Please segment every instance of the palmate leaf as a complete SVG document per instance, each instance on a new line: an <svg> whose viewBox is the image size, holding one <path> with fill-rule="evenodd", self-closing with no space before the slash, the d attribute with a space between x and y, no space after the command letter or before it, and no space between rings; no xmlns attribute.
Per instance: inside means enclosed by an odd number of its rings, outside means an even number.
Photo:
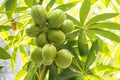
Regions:
<svg viewBox="0 0 120 80"><path fill-rule="evenodd" d="M79 15L81 24L82 24L82 27L84 25L86 18L89 12L90 8L91 5L90 0L84 0L84 1L80 9Z"/></svg>
<svg viewBox="0 0 120 80"><path fill-rule="evenodd" d="M100 21L104 21L104 20L112 18L120 14L118 13L102 13L104 14L100 14L95 16L89 20L86 24L86 26L89 26L95 23Z"/></svg>
<svg viewBox="0 0 120 80"><path fill-rule="evenodd" d="M88 70L91 65L92 65L96 58L96 54L98 53L98 48L99 50L98 45L98 38L92 45L88 54L85 65L85 70Z"/></svg>
<svg viewBox="0 0 120 80"><path fill-rule="evenodd" d="M76 5L76 3L77 5L79 1L75 1L73 2L72 2L60 5L55 8L56 9L60 9L64 11L66 11L70 9Z"/></svg>
<svg viewBox="0 0 120 80"><path fill-rule="evenodd" d="M39 3L36 2L36 0L24 0L25 2L28 6L29 7L31 7Z"/></svg>
<svg viewBox="0 0 120 80"><path fill-rule="evenodd" d="M10 59L11 57L8 52L4 49L0 47L0 59L7 60L5 59Z"/></svg>
<svg viewBox="0 0 120 80"><path fill-rule="evenodd" d="M7 0L6 3L5 7L6 11L6 14L9 20L11 18L13 13L17 6L17 0Z"/></svg>
<svg viewBox="0 0 120 80"><path fill-rule="evenodd" d="M67 18L71 20L74 24L80 27L81 27L81 25L79 21L70 15L66 13Z"/></svg>
<svg viewBox="0 0 120 80"><path fill-rule="evenodd" d="M38 65L34 66L27 72L27 73L24 79L25 80L32 80L32 78L38 67Z"/></svg>
<svg viewBox="0 0 120 80"><path fill-rule="evenodd" d="M102 28L100 29L104 28L109 29L120 30L120 24L119 23L111 22L99 22L101 23L96 23L88 27L89 28Z"/></svg>
<svg viewBox="0 0 120 80"><path fill-rule="evenodd" d="M55 3L57 0L50 0L46 7L46 10L49 11Z"/></svg>
<svg viewBox="0 0 120 80"><path fill-rule="evenodd" d="M88 45L87 41L86 32L84 30L80 30L79 36L78 39L78 47L80 56L86 56L88 54L89 48L88 50Z"/></svg>
<svg viewBox="0 0 120 80"><path fill-rule="evenodd" d="M6 25L0 25L0 31L5 30L7 31L8 30L12 28L12 26Z"/></svg>
<svg viewBox="0 0 120 80"><path fill-rule="evenodd" d="M96 28L92 28L94 29L88 29L91 31L97 34L109 39L116 42L120 42L120 37L117 35L109 31Z"/></svg>

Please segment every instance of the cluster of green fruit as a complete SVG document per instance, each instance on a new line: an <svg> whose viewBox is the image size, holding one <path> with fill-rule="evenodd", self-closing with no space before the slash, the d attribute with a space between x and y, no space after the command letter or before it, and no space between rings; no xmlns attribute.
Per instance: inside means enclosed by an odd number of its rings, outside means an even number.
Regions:
<svg viewBox="0 0 120 80"><path fill-rule="evenodd" d="M54 60L56 64L59 68L65 68L69 67L72 61L72 56L70 52L66 49L62 49L58 51L57 52L56 47L51 44L45 44L45 46L43 48L39 47L36 48L32 51L31 56L31 60L37 64L51 65L53 62Z"/></svg>
<svg viewBox="0 0 120 80"><path fill-rule="evenodd" d="M57 52L55 46L51 45L54 44L60 44L64 42L65 40L65 34L69 33L74 29L72 21L68 20L66 20L66 16L64 12L63 11L59 9L53 10L47 13L43 6L39 5L38 5L31 7L31 12L32 18L34 22L34 24L29 27L26 28L26 32L27 36L31 37L35 37L35 42L38 47L32 52L31 57L32 61L33 61L38 64L44 63L42 64L47 65L53 64L51 63L55 60L56 65L61 68L65 68L69 66L72 60L72 58L71 54L68 50L64 49L61 49L61 50ZM42 47L44 48L41 48Z"/></svg>

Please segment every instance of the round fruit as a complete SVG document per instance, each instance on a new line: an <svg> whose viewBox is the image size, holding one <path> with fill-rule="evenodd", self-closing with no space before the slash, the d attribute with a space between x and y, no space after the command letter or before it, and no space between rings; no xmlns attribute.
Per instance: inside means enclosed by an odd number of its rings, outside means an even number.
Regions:
<svg viewBox="0 0 120 80"><path fill-rule="evenodd" d="M52 42L56 44L58 44L62 43L65 39L65 34L60 30L50 30L47 32L48 38L48 39L51 43Z"/></svg>
<svg viewBox="0 0 120 80"><path fill-rule="evenodd" d="M45 25L47 20L47 16L46 11L43 6L39 5L36 5L32 7L31 12L32 17L35 23L35 24L44 26Z"/></svg>
<svg viewBox="0 0 120 80"><path fill-rule="evenodd" d="M65 20L61 28L61 30L65 33L69 33L74 29L73 24L73 22L69 20Z"/></svg>
<svg viewBox="0 0 120 80"><path fill-rule="evenodd" d="M41 28L35 25L31 25L31 26L26 28L26 32L27 36L31 37L35 37L36 36L42 31Z"/></svg>
<svg viewBox="0 0 120 80"><path fill-rule="evenodd" d="M34 49L31 54L31 60L37 64L41 64L42 62L42 48L38 47Z"/></svg>
<svg viewBox="0 0 120 80"><path fill-rule="evenodd" d="M37 46L42 47L47 43L47 39L46 34L47 33L43 32L41 33L35 38L35 42Z"/></svg>
<svg viewBox="0 0 120 80"><path fill-rule="evenodd" d="M64 21L66 17L65 13L61 10L57 9L55 10L54 10L51 12L50 13L48 16L48 28L54 28L52 29L60 28Z"/></svg>
<svg viewBox="0 0 120 80"><path fill-rule="evenodd" d="M43 48L42 54L43 60L45 60L51 62L55 59L56 55L56 51L57 53L56 48L56 47L51 44L46 44Z"/></svg>
<svg viewBox="0 0 120 80"><path fill-rule="evenodd" d="M43 64L46 65L50 65L54 62L53 61L43 60Z"/></svg>
<svg viewBox="0 0 120 80"><path fill-rule="evenodd" d="M60 68L65 68L69 67L72 61L72 56L70 52L66 49L62 49L57 52L57 57L56 55L55 61L56 65Z"/></svg>

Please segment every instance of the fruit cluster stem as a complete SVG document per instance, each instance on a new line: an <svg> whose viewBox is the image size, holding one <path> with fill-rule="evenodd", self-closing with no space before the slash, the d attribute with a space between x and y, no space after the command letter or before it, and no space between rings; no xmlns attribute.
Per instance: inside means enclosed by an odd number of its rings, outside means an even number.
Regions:
<svg viewBox="0 0 120 80"><path fill-rule="evenodd" d="M42 80L42 76L43 76L46 69L46 65L43 65L42 71L41 71L39 75L39 79L37 80Z"/></svg>

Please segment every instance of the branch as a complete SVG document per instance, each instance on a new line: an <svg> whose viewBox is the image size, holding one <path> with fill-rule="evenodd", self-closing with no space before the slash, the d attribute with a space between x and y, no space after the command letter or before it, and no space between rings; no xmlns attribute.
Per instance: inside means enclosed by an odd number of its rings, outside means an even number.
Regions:
<svg viewBox="0 0 120 80"><path fill-rule="evenodd" d="M43 1L44 0L39 0L39 4L42 5Z"/></svg>

